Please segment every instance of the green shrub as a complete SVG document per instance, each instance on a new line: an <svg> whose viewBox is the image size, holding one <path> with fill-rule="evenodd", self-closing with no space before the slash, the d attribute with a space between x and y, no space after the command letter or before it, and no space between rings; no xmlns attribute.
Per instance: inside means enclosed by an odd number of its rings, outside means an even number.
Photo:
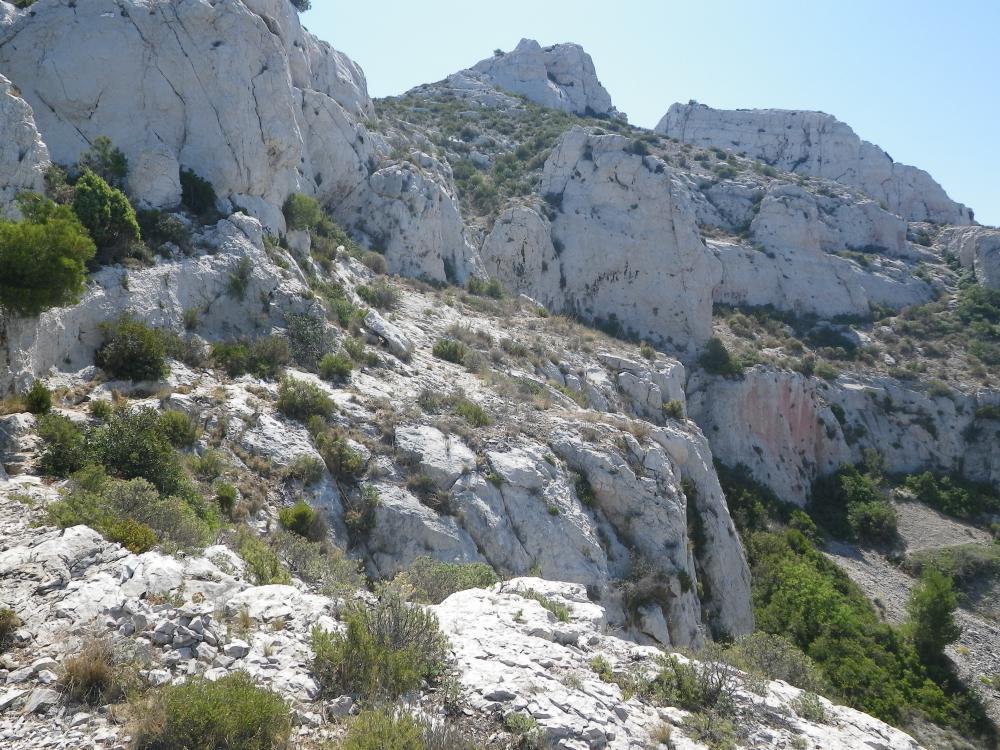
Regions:
<svg viewBox="0 0 1000 750"><path fill-rule="evenodd" d="M299 456L287 467L286 472L287 477L301 481L306 485L318 483L322 478L325 471L325 464L320 460L311 455L305 454Z"/></svg>
<svg viewBox="0 0 1000 750"><path fill-rule="evenodd" d="M106 423L91 431L88 437L88 447L93 460L105 467L110 475L123 479L143 478L149 481L162 493L167 495L180 493L187 489L187 480L179 457L167 437L161 430L160 416L156 410L148 407L132 411L127 407L116 408Z"/></svg>
<svg viewBox="0 0 1000 750"><path fill-rule="evenodd" d="M378 282L372 286L358 285L355 290L359 297L368 304L379 309L386 310L391 310L398 306L399 300L399 292L387 282Z"/></svg>
<svg viewBox="0 0 1000 750"><path fill-rule="evenodd" d="M736 728L732 720L713 711L692 713L683 720L683 727L686 734L693 739L712 750L735 750L738 746Z"/></svg>
<svg viewBox="0 0 1000 750"><path fill-rule="evenodd" d="M0 312L22 317L34 317L50 307L75 304L83 291L86 277L86 263L95 255L95 246L84 227L69 207L59 206L37 194L22 194L17 202L25 218L16 222L0 218Z"/></svg>
<svg viewBox="0 0 1000 750"><path fill-rule="evenodd" d="M764 677L770 680L781 680L801 689L817 692L826 692L827 688L826 680L816 663L789 639L781 635L759 631L738 638L725 652L725 659L741 670Z"/></svg>
<svg viewBox="0 0 1000 750"><path fill-rule="evenodd" d="M947 476L936 477L928 471L918 475L907 476L903 484L914 493L916 499L949 515L961 518L972 518L982 515L1000 512L1000 495L988 485L980 485Z"/></svg>
<svg viewBox="0 0 1000 750"><path fill-rule="evenodd" d="M134 713L139 718L132 731L135 750L219 750L223 748L234 750L276 750L286 747L292 726L289 708L280 696L255 685L250 675L237 671L213 682L198 677L190 678L183 684L168 686L153 693Z"/></svg>
<svg viewBox="0 0 1000 750"><path fill-rule="evenodd" d="M176 410L168 410L159 415L157 429L175 448L183 448L193 446L196 440L198 433L197 425L186 413Z"/></svg>
<svg viewBox="0 0 1000 750"><path fill-rule="evenodd" d="M570 618L570 610L564 605L551 599L538 591L529 588L515 591L519 596L536 601L545 609L552 613L559 622L569 622Z"/></svg>
<svg viewBox="0 0 1000 750"><path fill-rule="evenodd" d="M919 582L911 592L907 605L907 609L909 617L907 626L918 652L927 663L936 664L944 659L944 648L958 638L961 633L961 627L955 622L955 611L957 607L957 598L950 578L934 567L927 567L923 572Z"/></svg>
<svg viewBox="0 0 1000 750"><path fill-rule="evenodd" d="M477 295L490 297L496 299L502 299L504 295L504 289L502 283L497 279L492 277L487 279L483 279L476 277L470 277L467 283L467 288L470 293Z"/></svg>
<svg viewBox="0 0 1000 750"><path fill-rule="evenodd" d="M333 380L339 378L345 378L349 376L353 368L353 362L351 358L345 355L328 353L321 358L319 365L321 376L327 380Z"/></svg>
<svg viewBox="0 0 1000 750"><path fill-rule="evenodd" d="M799 717L807 721L815 723L824 723L828 720L825 708L819 697L815 693L809 692L804 692L797 697L792 703L792 708Z"/></svg>
<svg viewBox="0 0 1000 750"><path fill-rule="evenodd" d="M169 243L175 244L183 254L189 255L193 250L191 230L186 224L176 217L156 209L145 209L137 211L137 219L141 234L149 248L153 250L159 250L164 244Z"/></svg>
<svg viewBox="0 0 1000 750"><path fill-rule="evenodd" d="M21 620L13 610L5 607L0 607L0 654L8 649L14 640L14 634L23 624Z"/></svg>
<svg viewBox="0 0 1000 750"><path fill-rule="evenodd" d="M721 339L713 337L706 343L704 351L699 360L703 368L710 373L724 375L740 375L744 369L742 363L728 351Z"/></svg>
<svg viewBox="0 0 1000 750"><path fill-rule="evenodd" d="M491 567L483 563L450 563L438 561L426 556L420 556L408 568L394 579L394 585L398 584L412 591L412 599L419 602L431 604L439 604L452 594L463 590L475 588L488 588L497 583L499 579Z"/></svg>
<svg viewBox="0 0 1000 750"><path fill-rule="evenodd" d="M226 462L223 455L220 451L213 449L207 449L199 456L192 456L189 461L189 465L194 475L203 481L208 482L212 482L223 474L226 468Z"/></svg>
<svg viewBox="0 0 1000 750"><path fill-rule="evenodd" d="M327 530L323 517L304 500L300 500L292 506L283 508L279 512L279 520L282 526L287 530L314 541L318 541L325 538Z"/></svg>
<svg viewBox="0 0 1000 750"><path fill-rule="evenodd" d="M315 542L293 533L279 530L272 536L272 546L293 574L305 581L315 584L323 595L335 597L355 592L366 585L366 578L362 572L359 561L348 557L338 548L325 541Z"/></svg>
<svg viewBox="0 0 1000 750"><path fill-rule="evenodd" d="M228 292L232 297L241 301L244 300L252 277L253 265L249 257L245 256L239 259L231 272L229 276L227 288Z"/></svg>
<svg viewBox="0 0 1000 750"><path fill-rule="evenodd" d="M310 230L316 227L324 216L323 210L314 198L300 193L293 193L288 196L284 203L282 208L288 231Z"/></svg>
<svg viewBox="0 0 1000 750"><path fill-rule="evenodd" d="M149 535L150 530L160 539L185 547L197 547L208 542L218 525L218 520L209 510L201 506L197 498L182 499L175 496L161 496L153 485L144 479L121 480L108 477L102 467L91 465L74 474L70 492L47 508L50 520L58 526L67 527L82 524L89 526L109 539L120 542L134 551L144 551L156 543Z"/></svg>
<svg viewBox="0 0 1000 750"><path fill-rule="evenodd" d="M94 706L98 706L118 700L124 693L125 674L109 642L95 639L90 639L75 653L63 660L59 685L63 692L71 701L88 703Z"/></svg>
<svg viewBox="0 0 1000 750"><path fill-rule="evenodd" d="M82 468L87 459L87 446L84 432L65 416L53 414L41 416L37 423L37 434L43 440L44 448L38 466L44 475L64 477Z"/></svg>
<svg viewBox="0 0 1000 750"><path fill-rule="evenodd" d="M277 409L289 418L304 422L311 417L316 416L327 418L335 411L334 403L327 393L316 384L303 380L287 376L279 384L279 395L276 404Z"/></svg>
<svg viewBox="0 0 1000 750"><path fill-rule="evenodd" d="M350 445L345 436L335 430L328 430L314 436L315 444L328 469L335 478L345 481L352 481L364 472L366 465L365 457Z"/></svg>
<svg viewBox="0 0 1000 750"><path fill-rule="evenodd" d="M665 416L672 419L685 419L685 414L684 405L682 401L678 400L671 400L663 403L663 411Z"/></svg>
<svg viewBox="0 0 1000 750"><path fill-rule="evenodd" d="M942 572L952 580L957 588L973 592L983 579L991 580L1000 576L1000 543L995 542L991 545L971 543L919 551L908 556L904 562L904 568L911 574L919 576L928 568L934 568Z"/></svg>
<svg viewBox="0 0 1000 750"><path fill-rule="evenodd" d="M344 515L344 520L352 539L356 543L364 540L374 527L376 522L375 512L381 501L380 494L377 488L369 484L361 486L357 500L350 501Z"/></svg>
<svg viewBox="0 0 1000 750"><path fill-rule="evenodd" d="M465 420L470 426L477 427L484 427L492 424L492 419L486 411L479 405L467 399L461 399L454 405L454 412Z"/></svg>
<svg viewBox="0 0 1000 750"><path fill-rule="evenodd" d="M361 260L363 264L376 274L383 275L388 273L388 264L384 255L377 252L367 251L362 254Z"/></svg>
<svg viewBox="0 0 1000 750"><path fill-rule="evenodd" d="M167 375L169 371L166 361L167 343L162 333L128 316L124 316L115 322L101 324L104 335L104 343L95 356L95 363L114 377L132 380L156 380Z"/></svg>
<svg viewBox="0 0 1000 750"><path fill-rule="evenodd" d="M28 412L38 415L50 413L52 402L51 391L39 380L35 380L25 396L24 403Z"/></svg>
<svg viewBox="0 0 1000 750"><path fill-rule="evenodd" d="M439 339L433 346L432 353L434 357L457 364L462 364L470 350L466 345L459 341L452 339Z"/></svg>
<svg viewBox="0 0 1000 750"><path fill-rule="evenodd" d="M887 500L875 480L869 474L863 474L855 467L844 465L835 473L818 479L814 482L809 507L815 518L837 538L855 539L870 543L891 541L896 535L896 510Z"/></svg>
<svg viewBox="0 0 1000 750"><path fill-rule="evenodd" d="M270 336L248 342L218 343L213 346L211 357L215 364L225 370L230 377L238 377L247 373L263 379L276 379L291 359L291 352L287 339L276 336Z"/></svg>
<svg viewBox="0 0 1000 750"><path fill-rule="evenodd" d="M287 329L290 348L295 361L304 368L315 371L322 356L331 346L333 342L326 329L326 321L320 316L306 314L286 313Z"/></svg>
<svg viewBox="0 0 1000 750"><path fill-rule="evenodd" d="M238 553L246 563L248 571L256 585L287 584L292 582L288 571L282 563L273 549L264 541L250 530L244 528L240 530L237 540Z"/></svg>
<svg viewBox="0 0 1000 750"><path fill-rule="evenodd" d="M110 138L103 136L98 136L93 141L90 149L82 154L77 163L79 168L88 169L103 179L111 186L119 189L123 188L128 169L128 160L122 151L114 146Z"/></svg>
<svg viewBox="0 0 1000 750"><path fill-rule="evenodd" d="M660 663L660 671L646 684L639 689L654 704L675 706L691 711L700 711L713 708L725 710L731 706L732 697L739 685L736 670L722 659L720 654L713 650L699 656L703 659L700 663L683 662L675 656L664 657Z"/></svg>
<svg viewBox="0 0 1000 750"><path fill-rule="evenodd" d="M120 262L141 238L140 230L134 209L123 192L112 187L93 171L85 169L74 186L73 210L90 235L98 249L98 258L103 262Z"/></svg>
<svg viewBox="0 0 1000 750"><path fill-rule="evenodd" d="M215 499L221 511L227 515L231 516L236 504L238 493L236 487L226 482L221 482L215 488Z"/></svg>
<svg viewBox="0 0 1000 750"><path fill-rule="evenodd" d="M362 711L351 723L346 736L339 746L340 750L426 750L424 726L411 715L404 712L393 712L384 707Z"/></svg>
<svg viewBox="0 0 1000 750"><path fill-rule="evenodd" d="M329 633L318 628L313 630L312 644L315 655L313 672L326 695L358 694L368 699L393 698L418 688L422 680L435 681L444 673L447 665L448 644L433 613L406 602L394 591L383 590L374 606L352 605L344 617L347 626L345 633Z"/></svg>
<svg viewBox="0 0 1000 750"><path fill-rule="evenodd" d="M182 191L182 204L194 215L205 218L209 217L216 212L217 198L215 190L211 183L197 175L193 170L183 168L180 173L180 180Z"/></svg>

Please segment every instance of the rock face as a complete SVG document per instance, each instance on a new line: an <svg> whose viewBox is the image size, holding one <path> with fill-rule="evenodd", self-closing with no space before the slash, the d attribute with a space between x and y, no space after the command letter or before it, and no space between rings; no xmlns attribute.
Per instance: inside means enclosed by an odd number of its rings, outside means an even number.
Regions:
<svg viewBox="0 0 1000 750"><path fill-rule="evenodd" d="M879 451L887 473L912 473L928 469L944 473L957 472L972 480L993 483L1000 481L1000 460L997 456L989 420L975 416L977 408L986 404L976 397L954 393L936 397L890 378L839 378L833 382L755 366L739 379L700 376L689 383L689 412L705 431L715 456L726 465L747 465L754 477L788 502L805 504L813 479L837 469L842 463L860 463L867 448Z"/></svg>
<svg viewBox="0 0 1000 750"><path fill-rule="evenodd" d="M938 241L943 247L945 253L958 259L963 267L974 271L977 281L986 286L1000 290L1000 229L977 227L950 227L942 231Z"/></svg>
<svg viewBox="0 0 1000 750"><path fill-rule="evenodd" d="M583 115L620 116L612 104L611 97L598 79L592 59L578 44L560 44L543 48L535 40L523 39L513 51L496 55L450 77L448 83L458 88L475 88L476 84L522 95L540 105Z"/></svg>
<svg viewBox="0 0 1000 750"><path fill-rule="evenodd" d="M129 157L128 188L137 199L156 206L176 206L180 197L179 169L188 167L213 184L220 195L256 214L271 228L284 229L279 206L292 191L314 193L324 202L338 202L367 178L374 151L370 137L356 121L373 113L362 72L349 59L302 31L293 5L285 0L252 0L212 4L194 0L141 2L45 0L0 28L0 69L18 85L34 109L39 127L55 161L72 164L99 134L107 136Z"/></svg>
<svg viewBox="0 0 1000 750"><path fill-rule="evenodd" d="M832 179L860 189L895 213L908 220L967 225L972 222L972 213L968 208L951 200L940 186L925 171L895 162L880 148L859 138L849 126L824 113L767 109L759 110L717 110L697 103L673 104L657 126L656 131L684 142L736 151L761 160L775 167L797 173Z"/></svg>
<svg viewBox="0 0 1000 750"><path fill-rule="evenodd" d="M44 187L44 173L49 164L48 150L36 127L31 107L19 95L9 80L0 75L0 215L13 215L16 211L13 201L19 191L26 190L40 192Z"/></svg>
<svg viewBox="0 0 1000 750"><path fill-rule="evenodd" d="M492 590L470 590L454 594L434 609L453 646L461 681L472 706L487 713L526 714L536 720L546 741L554 747L623 750L653 746L652 734L665 725L671 729L672 747L689 750L705 747L685 736L683 710L654 707L633 696L626 699L617 683L602 681L590 665L599 656L615 674L653 673L660 651L608 635L604 607L589 600L583 586L522 577ZM802 691L782 682L770 682L751 690L741 672L733 675L736 722L740 729L740 746L765 749L790 747L793 741L806 740L807 745L842 750L876 746L888 750L919 750L919 745L907 735L860 712L819 699L827 715L821 723L812 722L793 710ZM569 615L564 623L529 595L535 594L567 608Z"/></svg>
<svg viewBox="0 0 1000 750"><path fill-rule="evenodd" d="M720 277L720 268L700 239L688 190L673 170L655 158L630 152L631 139L613 135L593 135L577 127L562 138L545 164L540 190L547 204L550 228L537 211L516 207L503 214L481 250L488 272L497 274L506 284L558 310L609 323L649 340L671 343L681 349L694 347L711 337L712 290Z"/></svg>

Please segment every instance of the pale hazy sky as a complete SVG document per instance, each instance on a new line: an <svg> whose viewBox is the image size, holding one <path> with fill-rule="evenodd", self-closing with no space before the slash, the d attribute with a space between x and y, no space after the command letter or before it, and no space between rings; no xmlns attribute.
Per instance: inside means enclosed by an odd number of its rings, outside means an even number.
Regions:
<svg viewBox="0 0 1000 750"><path fill-rule="evenodd" d="M372 96L398 94L420 83L436 81L491 54L494 48L512 49L522 37L534 38L544 45L567 41L580 42L593 57L599 76L615 103L636 124L652 128L674 101L696 100L718 108L765 107L823 110L850 124L860 136L883 147L894 159L928 170L954 198L972 207L981 223L1000 225L1000 0L833 0L761 0L757 2L710 0L619 0L615 2L552 0L494 0L490 2L313 0L314 9L303 15L305 25L363 66Z"/></svg>

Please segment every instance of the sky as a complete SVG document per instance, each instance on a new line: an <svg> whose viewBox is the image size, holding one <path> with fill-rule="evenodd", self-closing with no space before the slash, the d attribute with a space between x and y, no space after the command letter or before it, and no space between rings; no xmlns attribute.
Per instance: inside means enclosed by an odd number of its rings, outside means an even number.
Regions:
<svg viewBox="0 0 1000 750"><path fill-rule="evenodd" d="M495 48L511 50L523 36L545 45L571 41L581 44L593 57L598 75L617 107L636 125L653 128L672 102L694 100L719 108L775 108L823 110L849 124L861 137L883 147L895 160L927 170L954 199L973 207L978 222L1000 226L1000 0L837 0L833 3L810 0L728 0L616 0L496 0L489 2L434 0L379 0L375 2L313 0L313 9L303 14L304 25L363 66L372 97L400 94L418 84L437 81L490 55Z"/></svg>

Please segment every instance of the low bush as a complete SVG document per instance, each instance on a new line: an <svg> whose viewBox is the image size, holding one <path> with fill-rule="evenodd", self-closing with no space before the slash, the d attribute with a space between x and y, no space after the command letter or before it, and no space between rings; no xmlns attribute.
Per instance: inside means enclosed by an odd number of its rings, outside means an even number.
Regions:
<svg viewBox="0 0 1000 750"><path fill-rule="evenodd" d="M326 418L333 414L335 410L334 403L327 393L316 384L300 379L287 376L281 382L276 406L279 411L289 418L304 422L315 416Z"/></svg>
<svg viewBox="0 0 1000 750"><path fill-rule="evenodd" d="M191 229L182 221L175 216L163 212L156 209L144 209L137 212L137 220L140 228L141 234L149 248L154 251L160 251L166 243L173 244L185 255L189 255L193 250Z"/></svg>
<svg viewBox="0 0 1000 750"><path fill-rule="evenodd" d="M110 263L120 262L142 238L134 209L125 194L110 185L98 175L88 169L84 169L74 186L73 210L97 246L98 258L101 262Z"/></svg>
<svg viewBox="0 0 1000 750"><path fill-rule="evenodd" d="M556 601L533 589L520 589L515 592L520 596L536 601L545 609L554 615L559 622L569 622L570 618L570 610L564 605Z"/></svg>
<svg viewBox="0 0 1000 750"><path fill-rule="evenodd" d="M411 599L422 603L439 604L452 594L461 591L474 588L488 588L497 583L499 578L491 567L483 563L450 563L438 561L426 556L417 558L408 568L394 579L393 586L398 585L412 592Z"/></svg>
<svg viewBox="0 0 1000 750"><path fill-rule="evenodd" d="M253 264L249 257L245 256L239 259L233 268L229 275L227 290L230 296L240 301L244 300L252 278Z"/></svg>
<svg viewBox="0 0 1000 750"><path fill-rule="evenodd" d="M322 208L314 198L300 193L293 193L287 197L282 208L288 230L293 231L310 230L316 227L324 216Z"/></svg>
<svg viewBox="0 0 1000 750"><path fill-rule="evenodd" d="M331 380L348 377L353 369L353 362L351 357L339 354L328 353L322 357L319 363L320 375L327 380Z"/></svg>
<svg viewBox="0 0 1000 750"><path fill-rule="evenodd" d="M731 707L732 698L739 685L736 669L722 659L719 653L708 651L699 656L705 660L698 662L683 662L676 656L668 656L661 659L660 670L641 690L654 704L676 706L692 712L715 708L725 711Z"/></svg>
<svg viewBox="0 0 1000 750"><path fill-rule="evenodd" d="M725 651L725 659L741 670L764 677L770 680L781 680L801 689L817 692L827 692L827 683L821 671L814 661L789 639L781 635L758 631L739 638Z"/></svg>
<svg viewBox="0 0 1000 750"><path fill-rule="evenodd" d="M197 424L185 413L177 410L168 410L159 415L157 430L176 448L191 447L196 441L198 434Z"/></svg>
<svg viewBox="0 0 1000 750"><path fill-rule="evenodd" d="M313 484L321 480L325 471L325 464L320 460L309 454L304 454L299 456L287 467L286 472L287 477L301 481L306 485Z"/></svg>
<svg viewBox="0 0 1000 750"><path fill-rule="evenodd" d="M134 750L218 750L222 748L234 750L276 750L287 747L292 725L289 707L279 695L255 685L251 676L237 671L214 682L199 677L190 678L185 683L160 689L136 706L137 721L132 728Z"/></svg>
<svg viewBox="0 0 1000 750"><path fill-rule="evenodd" d="M1000 512L1000 495L988 485L977 484L946 476L936 477L928 471L918 475L907 476L903 485L914 494L917 500L952 516L960 518L974 518L978 516Z"/></svg>
<svg viewBox="0 0 1000 750"><path fill-rule="evenodd" d="M221 511L231 517L236 505L238 495L236 487L226 482L222 482L217 485L215 489L215 499Z"/></svg>
<svg viewBox="0 0 1000 750"><path fill-rule="evenodd" d="M221 452L215 449L207 449L200 455L192 456L189 461L189 465L192 472L197 478L205 482L212 482L218 478L225 472L227 465L225 458Z"/></svg>
<svg viewBox="0 0 1000 750"><path fill-rule="evenodd" d="M366 463L364 455L352 447L345 436L336 430L327 430L314 435L315 444L328 469L335 478L344 481L353 481L365 471Z"/></svg>
<svg viewBox="0 0 1000 750"><path fill-rule="evenodd" d="M706 343L704 351L698 360L704 369L710 373L724 375L738 375L742 373L743 366L739 359L730 353L721 339L713 337Z"/></svg>
<svg viewBox="0 0 1000 750"><path fill-rule="evenodd" d="M128 679L126 671L120 663L110 643L104 640L90 639L83 644L79 651L68 657L62 662L62 673L59 680L59 685L66 696L72 701L83 702L97 706L118 700L124 696Z"/></svg>
<svg viewBox="0 0 1000 750"><path fill-rule="evenodd" d="M279 530L272 536L272 546L294 575L317 586L323 595L334 597L354 592L365 586L366 580L358 561L348 557L341 550L325 541L314 542L294 533Z"/></svg>
<svg viewBox="0 0 1000 750"><path fill-rule="evenodd" d="M164 495L184 493L188 488L188 481L179 457L161 427L160 415L156 410L148 407L134 410L124 406L114 410L106 422L89 433L87 439L90 460L105 467L111 476L123 479L143 478L149 481Z"/></svg>
<svg viewBox="0 0 1000 750"><path fill-rule="evenodd" d="M861 473L856 467L844 465L836 472L816 480L813 485L809 507L812 514L821 525L836 537L843 539L854 539L869 543L890 542L896 537L896 510L886 499L873 476Z"/></svg>
<svg viewBox="0 0 1000 750"><path fill-rule="evenodd" d="M180 173L180 180L182 191L181 201L185 208L193 214L204 219L208 219L216 213L217 197L215 190L211 183L202 178L190 169L182 169Z"/></svg>
<svg viewBox="0 0 1000 750"><path fill-rule="evenodd" d="M248 529L242 528L239 533L237 539L237 548L240 556L245 561L248 570L256 585L287 584L291 582L291 578L287 569L270 546L258 536Z"/></svg>
<svg viewBox="0 0 1000 750"><path fill-rule="evenodd" d="M913 575L919 576L928 568L937 569L949 577L959 589L972 591L981 579L992 579L1000 577L1000 543L995 542L991 545L972 543L919 551L908 556L904 562L904 568Z"/></svg>
<svg viewBox="0 0 1000 750"><path fill-rule="evenodd" d="M37 424L37 433L43 442L44 447L39 462L39 467L42 473L49 476L64 477L82 468L87 459L87 446L84 432L67 417L55 414L48 414L39 418Z"/></svg>
<svg viewBox="0 0 1000 750"><path fill-rule="evenodd" d="M322 515L302 499L291 506L283 508L279 511L279 521L285 529L313 541L318 541L326 537L327 527Z"/></svg>
<svg viewBox="0 0 1000 750"><path fill-rule="evenodd" d="M416 605L407 604L397 593L387 589L381 592L374 606L352 605L344 617L347 626L345 633L329 633L316 627L312 634L312 644L315 655L313 671L326 695L356 694L371 700L395 698L418 688L423 680L434 682L444 674L447 666L448 642L441 632L434 614Z"/></svg>
<svg viewBox="0 0 1000 750"><path fill-rule="evenodd" d="M484 427L490 425L493 421L489 414L480 406L474 402L463 398L458 401L454 407L454 412L465 420L471 427Z"/></svg>
<svg viewBox="0 0 1000 750"><path fill-rule="evenodd" d="M23 624L21 620L13 610L5 607L0 607L0 654L8 649L13 642L15 633Z"/></svg>
<svg viewBox="0 0 1000 750"><path fill-rule="evenodd" d="M104 343L95 356L95 363L114 377L132 380L157 380L170 373L166 362L167 348L167 340L162 333L126 315L113 323L105 323L101 326L104 333Z"/></svg>
<svg viewBox="0 0 1000 750"><path fill-rule="evenodd" d="M355 290L359 297L368 304L379 309L386 310L391 310L398 306L399 302L399 292L387 282L379 282L371 286L363 285L358 285Z"/></svg>
<svg viewBox="0 0 1000 750"><path fill-rule="evenodd" d="M11 221L0 218L0 312L15 316L32 317L51 307L74 304L83 292L86 275L86 263L95 255L95 246L83 225L68 206L59 206L37 194L21 194L18 204L25 217L23 221Z"/></svg>
<svg viewBox="0 0 1000 750"><path fill-rule="evenodd" d="M684 405L682 401L678 400L671 400L663 403L663 411L665 416L672 419L685 419L685 414Z"/></svg>
<svg viewBox="0 0 1000 750"><path fill-rule="evenodd" d="M958 638L962 630L954 618L958 602L951 578L934 567L928 567L923 570L920 580L911 592L907 604L908 619L907 627L918 653L925 662L936 666L944 661L944 648Z"/></svg>
<svg viewBox="0 0 1000 750"><path fill-rule="evenodd" d="M218 343L213 345L211 357L215 364L225 370L230 377L238 377L242 375L249 374L259 378L272 380L277 378L291 359L291 350L287 339L275 335L250 341L241 341L229 343Z"/></svg>
<svg viewBox="0 0 1000 750"><path fill-rule="evenodd" d="M477 295L490 297L494 299L502 299L504 295L504 289L502 283L497 279L492 277L487 279L483 279L476 277L470 277L467 283L467 288L470 293Z"/></svg>
<svg viewBox="0 0 1000 750"><path fill-rule="evenodd" d="M36 380L24 397L24 405L28 412L38 415L46 414L50 412L52 404L52 399L51 392L40 380Z"/></svg>
<svg viewBox="0 0 1000 750"><path fill-rule="evenodd" d="M426 746L424 739L424 726L410 714L385 708L364 710L353 720L343 741L339 746L340 750L425 750Z"/></svg>
<svg viewBox="0 0 1000 750"><path fill-rule="evenodd" d="M432 353L433 357L461 365L470 351L466 345L459 341L452 339L439 339L433 346Z"/></svg>

